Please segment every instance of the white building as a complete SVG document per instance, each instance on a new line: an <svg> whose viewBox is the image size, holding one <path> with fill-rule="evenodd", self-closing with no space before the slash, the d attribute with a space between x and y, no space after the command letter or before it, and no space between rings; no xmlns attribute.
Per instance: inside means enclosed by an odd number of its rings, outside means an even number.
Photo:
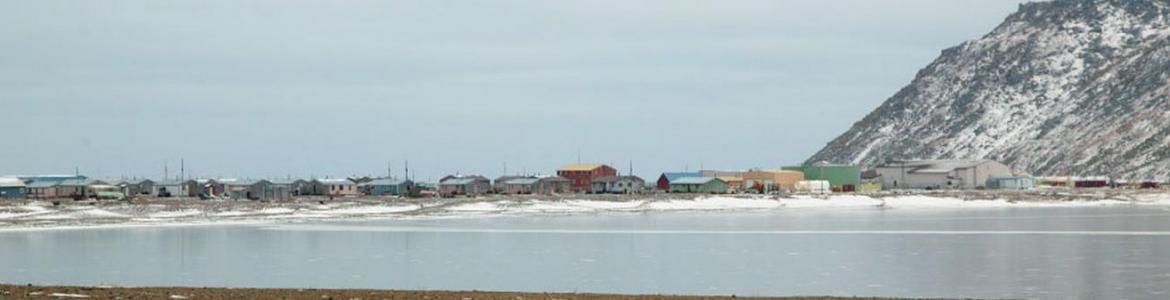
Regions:
<svg viewBox="0 0 1170 300"><path fill-rule="evenodd" d="M892 161L881 165L875 168L884 189L967 189L986 188L991 177L1003 177L1012 175L1011 169L1004 164L991 160L930 160Z"/></svg>

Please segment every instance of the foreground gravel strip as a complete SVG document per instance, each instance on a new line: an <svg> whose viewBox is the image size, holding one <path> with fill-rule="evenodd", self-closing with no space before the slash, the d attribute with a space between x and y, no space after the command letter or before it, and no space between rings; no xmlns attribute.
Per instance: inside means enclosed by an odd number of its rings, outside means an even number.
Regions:
<svg viewBox="0 0 1170 300"><path fill-rule="evenodd" d="M374 290L332 290L310 289L237 289L215 288L116 288L0 285L0 299L310 299L314 300L337 299L361 299L370 300L382 299L469 300L482 299L517 300L555 299L576 300L623 299L634 300L682 299L691 300L738 299L781 299L804 300L854 299L891 299L884 298L793 297L775 298L761 298L726 296L682 296L636 295L575 294L541 293L488 292L408 291Z"/></svg>

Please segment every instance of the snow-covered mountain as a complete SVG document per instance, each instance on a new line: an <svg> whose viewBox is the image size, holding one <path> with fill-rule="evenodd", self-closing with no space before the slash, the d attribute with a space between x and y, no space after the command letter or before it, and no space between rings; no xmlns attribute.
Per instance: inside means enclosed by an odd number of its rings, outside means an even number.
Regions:
<svg viewBox="0 0 1170 300"><path fill-rule="evenodd" d="M871 165L891 159L987 158L1000 160L1019 170L1040 174L1105 175L1131 179L1164 178L1170 174L1170 25L1170 0L1062 0L1025 4L985 37L943 51L940 57L916 75L916 79L808 160Z"/></svg>

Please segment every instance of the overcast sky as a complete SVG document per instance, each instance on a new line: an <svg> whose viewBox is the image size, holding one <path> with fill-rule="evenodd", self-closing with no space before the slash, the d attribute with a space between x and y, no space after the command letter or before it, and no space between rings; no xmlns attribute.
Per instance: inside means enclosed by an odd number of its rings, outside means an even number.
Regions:
<svg viewBox="0 0 1170 300"><path fill-rule="evenodd" d="M578 161L611 163L624 172L632 160L636 174L651 178L665 170L775 167L800 163L903 86L944 49L985 34L1016 9L1020 0L588 1L0 1L0 174L72 173L75 166L92 177L123 176L162 177L164 161L174 174L182 157L193 176L253 177L383 175L389 160L398 175L407 159L421 180L451 173L501 175L505 162L509 172L550 173L561 164Z"/></svg>

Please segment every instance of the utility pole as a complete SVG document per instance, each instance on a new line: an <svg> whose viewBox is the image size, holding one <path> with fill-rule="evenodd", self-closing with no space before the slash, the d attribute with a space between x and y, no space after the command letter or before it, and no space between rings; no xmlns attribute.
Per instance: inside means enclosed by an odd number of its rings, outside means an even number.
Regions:
<svg viewBox="0 0 1170 300"><path fill-rule="evenodd" d="M182 181L185 179L185 159L181 158L181 169L180 176L179 180Z"/></svg>
<svg viewBox="0 0 1170 300"><path fill-rule="evenodd" d="M169 180L169 171L167 163L168 162L164 160L164 174L163 179L165 180Z"/></svg>

